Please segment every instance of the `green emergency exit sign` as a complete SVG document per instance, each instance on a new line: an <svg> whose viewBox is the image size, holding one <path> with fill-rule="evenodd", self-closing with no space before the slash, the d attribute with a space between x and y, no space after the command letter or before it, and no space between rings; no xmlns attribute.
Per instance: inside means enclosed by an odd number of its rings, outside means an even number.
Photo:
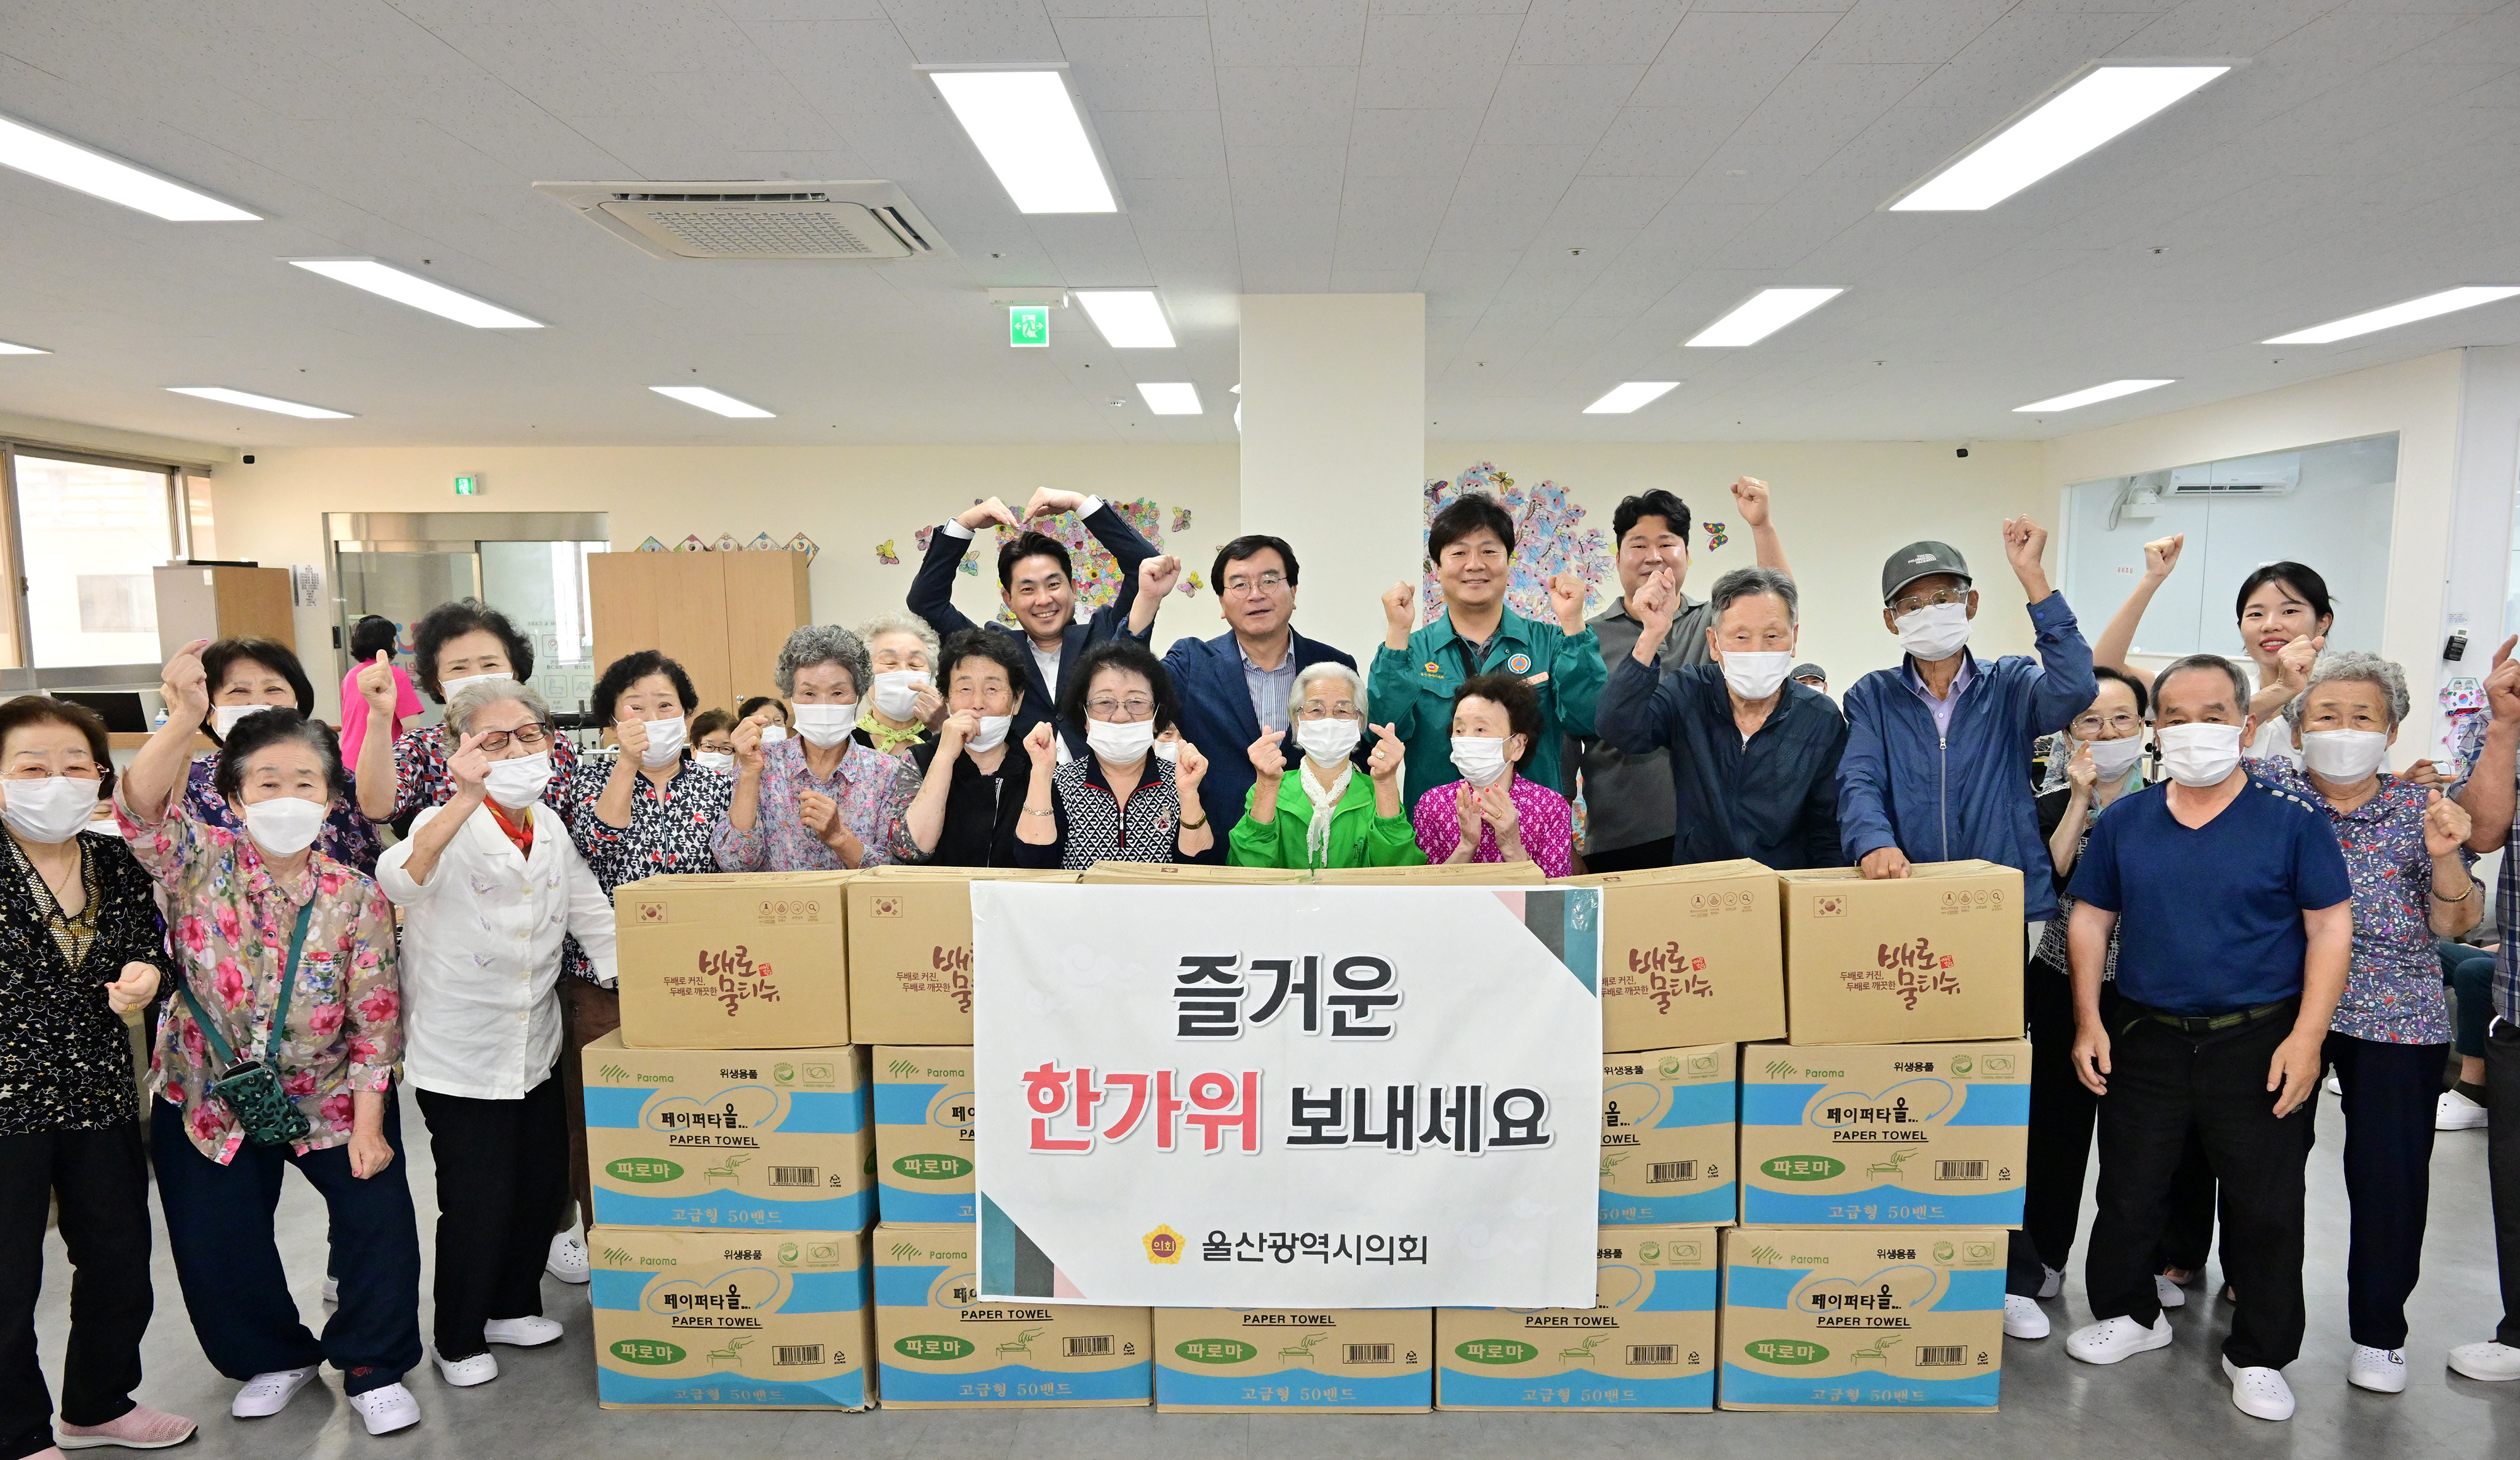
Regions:
<svg viewBox="0 0 2520 1460"><path fill-rule="evenodd" d="M462 475L454 478L454 493L460 496L470 496L477 494L476 477L470 475Z"/></svg>
<svg viewBox="0 0 2520 1460"><path fill-rule="evenodd" d="M1010 345L1015 347L1047 347L1049 306L1038 304L1017 304L1009 306L1010 318Z"/></svg>

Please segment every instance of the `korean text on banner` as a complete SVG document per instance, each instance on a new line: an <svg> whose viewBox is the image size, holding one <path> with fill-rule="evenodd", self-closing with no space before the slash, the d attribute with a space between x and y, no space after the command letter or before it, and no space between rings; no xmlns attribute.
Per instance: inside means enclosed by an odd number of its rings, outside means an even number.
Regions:
<svg viewBox="0 0 2520 1460"><path fill-rule="evenodd" d="M989 1299L1188 1307L1586 1306L1593 1300L1600 1103L1599 890L1534 887L1133 887L985 883L972 886L980 1290Z"/></svg>

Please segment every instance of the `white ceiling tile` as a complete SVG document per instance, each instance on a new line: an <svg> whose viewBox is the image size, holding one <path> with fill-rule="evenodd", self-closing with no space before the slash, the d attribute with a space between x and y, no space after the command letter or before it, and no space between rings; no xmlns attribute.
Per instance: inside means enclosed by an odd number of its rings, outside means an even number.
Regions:
<svg viewBox="0 0 2520 1460"><path fill-rule="evenodd" d="M1127 185L1127 216L1140 230L1230 230L1233 226L1234 207L1231 185L1222 175L1191 178L1132 179Z"/></svg>
<svg viewBox="0 0 2520 1460"><path fill-rule="evenodd" d="M1355 67L1305 67L1219 68L1214 71L1228 146L1345 145L1349 141L1351 108L1358 78Z"/></svg>
<svg viewBox="0 0 2520 1460"><path fill-rule="evenodd" d="M1328 290L1332 269L1331 251L1326 249L1289 251L1253 252L1247 249L1240 255L1244 291L1250 294L1322 292Z"/></svg>
<svg viewBox="0 0 2520 1460"><path fill-rule="evenodd" d="M1413 267L1393 270L1360 269L1334 263L1329 287L1332 293L1417 293L1417 269Z"/></svg>
<svg viewBox="0 0 2520 1460"><path fill-rule="evenodd" d="M1778 148L1816 166L1893 108L1924 78L1932 68L1907 65L1841 65L1807 63L1786 77L1745 120L1730 141L1734 145Z"/></svg>
<svg viewBox="0 0 2520 1460"><path fill-rule="evenodd" d="M650 74L651 88L672 101L697 130L734 150L745 152L807 151L842 146L841 136L781 77L762 77L757 70L746 72L681 72Z"/></svg>
<svg viewBox="0 0 2520 1460"><path fill-rule="evenodd" d="M2153 21L2121 47L2120 54L2132 57L2226 57L2252 56L2333 8L2331 0L2255 0L2251 3L2183 4Z"/></svg>
<svg viewBox="0 0 2520 1460"><path fill-rule="evenodd" d="M1236 236L1238 249L1246 261L1256 255L1321 254L1326 261L1336 248L1339 212L1335 206L1309 206L1267 209L1238 209Z"/></svg>
<svg viewBox="0 0 2520 1460"><path fill-rule="evenodd" d="M1107 160L1117 178L1196 178L1220 175L1225 169L1225 150L1219 114L1213 111L1114 113L1097 116L1093 124Z"/></svg>
<svg viewBox="0 0 2520 1460"><path fill-rule="evenodd" d="M1432 177L1450 179L1458 175L1475 142L1485 113L1477 107L1435 110L1357 110L1351 115L1347 173L1349 177Z"/></svg>
<svg viewBox="0 0 2520 1460"><path fill-rule="evenodd" d="M1054 61L1061 58L1059 37L1039 0L885 0L884 9L921 63L930 65Z"/></svg>
<svg viewBox="0 0 2520 1460"><path fill-rule="evenodd" d="M1074 20L1058 23L1057 32L1070 65L1073 83L1088 110L1097 115L1115 111L1189 111L1214 108L1218 104L1205 21L1197 17L1143 20Z"/></svg>
<svg viewBox="0 0 2520 1460"><path fill-rule="evenodd" d="M1353 67L1360 63L1367 19L1366 0L1210 0L1207 9L1214 39L1214 63L1219 67L1323 66Z"/></svg>
<svg viewBox="0 0 2520 1460"><path fill-rule="evenodd" d="M1206 0L1045 0L1047 12L1054 19L1148 18L1201 16L1207 13Z"/></svg>
<svg viewBox="0 0 2520 1460"><path fill-rule="evenodd" d="M1395 16L1459 17L1496 15L1519 16L1527 11L1531 0L1371 0L1371 12L1373 17Z"/></svg>
<svg viewBox="0 0 2520 1460"><path fill-rule="evenodd" d="M1343 149L1338 147L1235 148L1229 156L1235 205L1239 215L1290 208L1325 207L1334 213L1342 186Z"/></svg>
<svg viewBox="0 0 2520 1460"><path fill-rule="evenodd" d="M1685 18L1631 98L1632 105L1729 109L1745 115L1813 49L1837 22L1836 15L1800 12L1762 14L1710 12L1701 8Z"/></svg>
<svg viewBox="0 0 2520 1460"><path fill-rule="evenodd" d="M1142 253L1157 285L1169 291L1195 286L1230 294L1237 288L1238 248L1231 228L1208 230L1153 230L1142 224L1136 230Z"/></svg>
<svg viewBox="0 0 2520 1460"><path fill-rule="evenodd" d="M592 35L599 36L607 51L624 66L635 70L708 69L757 64L759 57L741 27L711 0L545 0Z"/></svg>
<svg viewBox="0 0 2520 1460"><path fill-rule="evenodd" d="M1551 233L1599 231L1603 236L1642 228L1659 214L1684 181L1683 177L1585 176L1570 181L1548 223Z"/></svg>
<svg viewBox="0 0 2520 1460"><path fill-rule="evenodd" d="M596 35L567 23L504 23L444 25L435 32L445 43L544 109L562 116L625 114L657 104L659 100L634 70L617 61Z"/></svg>
<svg viewBox="0 0 2520 1460"><path fill-rule="evenodd" d="M887 20L880 0L718 0L719 5L729 18L739 23L772 22L882 21ZM410 0L394 0L407 8ZM494 4L504 4L506 0L489 0Z"/></svg>
<svg viewBox="0 0 2520 1460"><path fill-rule="evenodd" d="M923 72L917 71L915 58L888 20L869 21L758 22L744 26L764 57L813 105L828 114L892 110L927 111L943 106Z"/></svg>
<svg viewBox="0 0 2520 1460"><path fill-rule="evenodd" d="M1686 176L1692 173L1738 129L1739 114L1727 109L1688 107L1625 107L1618 113L1588 159L1583 171L1590 176Z"/></svg>
<svg viewBox="0 0 2520 1460"><path fill-rule="evenodd" d="M1477 15L1458 18L1375 15L1369 23L1357 100L1358 108L1426 109L1487 106L1503 71L1521 22L1519 15Z"/></svg>
<svg viewBox="0 0 2520 1460"><path fill-rule="evenodd" d="M2017 0L1861 0L1813 51L1810 59L1817 62L1895 64L1904 63L1939 64L1958 52L2014 6Z"/></svg>
<svg viewBox="0 0 2520 1460"><path fill-rule="evenodd" d="M1524 66L1508 65L1489 108L1479 139L1485 145L1581 145L1589 148L1599 139L1644 68L1642 65Z"/></svg>
<svg viewBox="0 0 2520 1460"><path fill-rule="evenodd" d="M1437 247L1448 249L1522 248L1535 235L1582 164L1584 149L1566 147L1482 147L1474 149L1449 211Z"/></svg>
<svg viewBox="0 0 2520 1460"><path fill-rule="evenodd" d="M1343 268L1415 270L1421 266L1444 220L1455 188L1451 182L1403 179L1350 179L1339 213L1337 262Z"/></svg>
<svg viewBox="0 0 2520 1460"><path fill-rule="evenodd" d="M1688 8L1688 0L1538 0L1531 6L1510 59L1517 65L1640 65L1652 63Z"/></svg>

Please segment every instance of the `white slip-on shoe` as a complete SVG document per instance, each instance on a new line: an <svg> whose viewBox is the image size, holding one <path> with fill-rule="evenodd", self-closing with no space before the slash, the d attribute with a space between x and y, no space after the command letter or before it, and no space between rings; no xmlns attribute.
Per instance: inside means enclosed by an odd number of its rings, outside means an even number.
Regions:
<svg viewBox="0 0 2520 1460"><path fill-rule="evenodd" d="M2181 1285L2164 1275L2156 1274L2154 1278L2158 1303L2164 1309L2183 1307L2188 1300L2185 1291Z"/></svg>
<svg viewBox="0 0 2520 1460"><path fill-rule="evenodd" d="M498 1377L499 1372L496 1357L487 1350L470 1357L449 1361L441 1355L433 1355L442 1378L450 1387L472 1387L490 1382Z"/></svg>
<svg viewBox="0 0 2520 1460"><path fill-rule="evenodd" d="M372 1436L382 1436L412 1427L420 1423L421 1415L416 1399L404 1385L398 1383L347 1396L349 1403L358 1410L367 1431Z"/></svg>
<svg viewBox="0 0 2520 1460"><path fill-rule="evenodd" d="M2357 1388L2383 1393L2403 1393L2407 1381L2404 1348L2386 1349L2359 1345L2355 1347L2349 1370L2349 1382Z"/></svg>
<svg viewBox="0 0 2520 1460"><path fill-rule="evenodd" d="M2173 1332L2165 1317L2158 1317L2149 1329L2128 1316L2119 1316L2079 1329L2067 1338L2066 1350L2075 1359L2093 1364L2114 1364L2134 1354L2167 1346L2173 1342Z"/></svg>
<svg viewBox="0 0 2520 1460"><path fill-rule="evenodd" d="M131 1449L160 1449L181 1444L193 1438L198 1427L188 1418L134 1403L134 1407L112 1421L97 1426L81 1426L60 1422L56 1438L56 1451L111 1446Z"/></svg>
<svg viewBox="0 0 2520 1460"><path fill-rule="evenodd" d="M2493 1382L2520 1380L2520 1346L2508 1346L2493 1341L2455 1346L2448 1352L2448 1365L2454 1371L2470 1379Z"/></svg>
<svg viewBox="0 0 2520 1460"><path fill-rule="evenodd" d="M2435 1130L2454 1130L2482 1128L2488 1124L2488 1109L2458 1090L2447 1090L2437 1100Z"/></svg>
<svg viewBox="0 0 2520 1460"><path fill-rule="evenodd" d="M338 1279L329 1274L323 1281L321 1292L321 1300L327 1305L338 1305Z"/></svg>
<svg viewBox="0 0 2520 1460"><path fill-rule="evenodd" d="M2064 1278L2064 1274L2059 1269L2043 1265L2043 1281L2037 1297L2042 1300L2052 1300L2060 1295Z"/></svg>
<svg viewBox="0 0 2520 1460"><path fill-rule="evenodd" d="M263 1418L279 1413L298 1392L315 1379L318 1370L314 1365L301 1368L262 1373L248 1381L239 1391L231 1404L231 1416L241 1419Z"/></svg>
<svg viewBox="0 0 2520 1460"><path fill-rule="evenodd" d="M553 1238L547 1258L546 1269L550 1276L565 1283L583 1285L591 1281L589 1251L573 1233L560 1233Z"/></svg>
<svg viewBox="0 0 2520 1460"><path fill-rule="evenodd" d="M2270 1367L2239 1367L2224 1356L2221 1367L2231 1384L2231 1403L2242 1412L2256 1418L2272 1421L2289 1421L2295 1410L2294 1396L2280 1371Z"/></svg>
<svg viewBox="0 0 2520 1460"><path fill-rule="evenodd" d="M2006 1294L2004 1302L2003 1331L2007 1338L2030 1340L2044 1339L2051 1334L2050 1321L2034 1299L2019 1295Z"/></svg>
<svg viewBox="0 0 2520 1460"><path fill-rule="evenodd" d="M2340 1078L2332 1069L2325 1077L2323 1084L2325 1091L2331 1096L2341 1098L2343 1091Z"/></svg>
<svg viewBox="0 0 2520 1460"><path fill-rule="evenodd" d="M539 1346L559 1340L563 1334L563 1325L554 1320L539 1316L524 1316L509 1319L494 1319L485 1323L483 1336L486 1343L516 1346Z"/></svg>

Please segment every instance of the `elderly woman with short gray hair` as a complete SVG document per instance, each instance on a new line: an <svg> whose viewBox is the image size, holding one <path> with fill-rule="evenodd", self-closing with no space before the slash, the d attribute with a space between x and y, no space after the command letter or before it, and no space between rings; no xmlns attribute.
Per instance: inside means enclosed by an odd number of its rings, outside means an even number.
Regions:
<svg viewBox="0 0 2520 1460"><path fill-rule="evenodd" d="M2417 1280L2426 1218L2436 1105L2452 1032L2435 942L2475 927L2484 899L2468 869L2469 815L2436 790L2384 770L2411 701L2401 666L2358 650L2321 654L2282 715L2304 763L2256 758L2248 767L2264 784L2327 812L2353 884L2353 951L2346 990L2331 1021L2323 1054L2340 1080L2346 1128L2342 1166L2351 1209L2348 1288L2351 1384L2394 1393L2405 1389L2406 1302Z"/></svg>
<svg viewBox="0 0 2520 1460"><path fill-rule="evenodd" d="M1238 866L1300 868L1416 865L1426 861L1401 796L1406 748L1389 727L1370 725L1365 684L1355 667L1326 659L1302 668L1294 678L1288 700L1292 736L1301 764L1291 766L1283 731L1265 729L1247 752L1255 776L1243 816L1229 833L1230 863ZM1362 739L1371 732L1373 747L1361 776L1353 755Z"/></svg>
<svg viewBox="0 0 2520 1460"><path fill-rule="evenodd" d="M722 871L779 871L853 869L893 860L889 829L919 789L921 776L910 762L882 753L857 738L862 704L872 683L871 656L859 636L835 625L809 625L793 631L781 652L775 673L778 690L792 707L794 735L765 747L757 723L740 725L734 735L738 772L728 817L711 832L710 844Z"/></svg>
<svg viewBox="0 0 2520 1460"><path fill-rule="evenodd" d="M932 734L943 717L944 701L934 682L940 641L922 618L897 610L878 615L857 631L869 658L872 674L862 700L856 739L887 755L907 759L913 747Z"/></svg>

